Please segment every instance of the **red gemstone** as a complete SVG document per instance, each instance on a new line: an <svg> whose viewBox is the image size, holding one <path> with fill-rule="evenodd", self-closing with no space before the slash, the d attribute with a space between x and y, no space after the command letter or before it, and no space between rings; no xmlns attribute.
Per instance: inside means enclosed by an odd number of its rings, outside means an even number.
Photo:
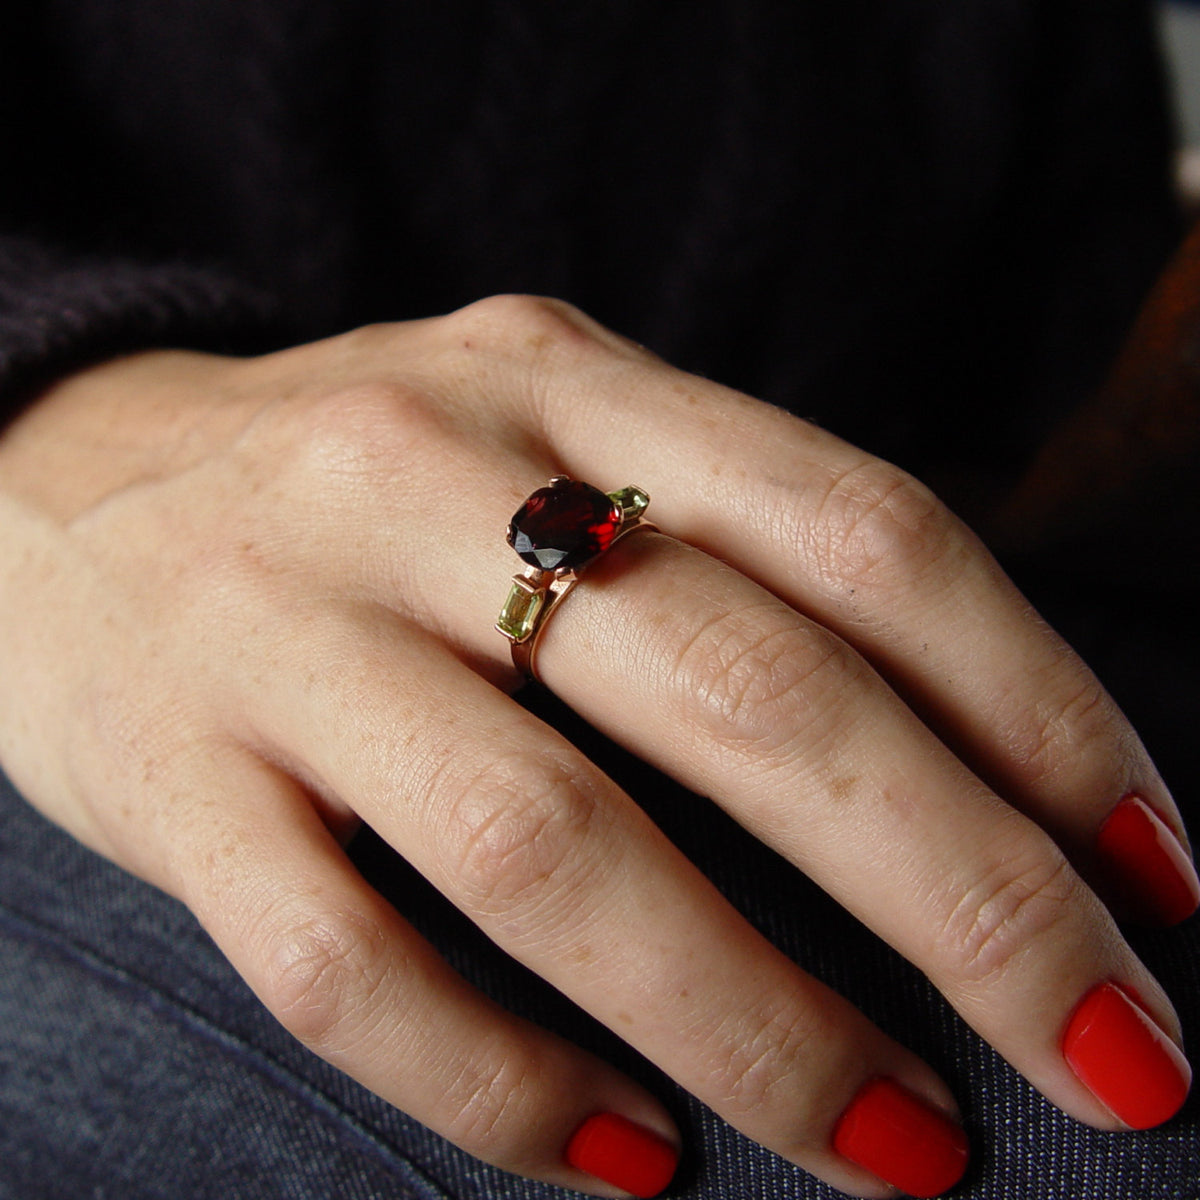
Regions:
<svg viewBox="0 0 1200 1200"><path fill-rule="evenodd" d="M590 485L577 481L564 481L535 491L518 510L509 525L508 540L520 557L528 563L547 571L575 569L609 548L622 520L622 511L610 497Z"/></svg>

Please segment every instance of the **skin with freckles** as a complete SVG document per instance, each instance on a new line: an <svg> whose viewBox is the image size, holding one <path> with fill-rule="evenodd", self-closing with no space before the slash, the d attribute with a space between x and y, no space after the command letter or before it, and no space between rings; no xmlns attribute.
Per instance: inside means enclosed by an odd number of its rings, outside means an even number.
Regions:
<svg viewBox="0 0 1200 1200"><path fill-rule="evenodd" d="M669 366L557 301L498 296L442 318L371 328L255 360L158 351L89 368L49 389L0 438L0 756L6 771L39 808L91 847L187 903L268 1007L312 1049L471 1153L512 1171L607 1197L660 1186L681 1139L659 1101L604 1063L499 1008L465 983L352 869L340 847L360 821L371 825L506 950L577 1001L744 1133L852 1195L892 1195L889 1140L870 1124L895 1110L944 1150L939 1189L963 1160L953 1095L931 1069L758 936L612 780L510 698L520 682L494 621L518 561L503 537L508 518L553 475L648 491L658 532L638 531L595 560L544 630L537 663L542 681L600 729L723 807L920 967L968 1021L1054 1103L1088 1124L1119 1130L1121 1105L1096 1094L1063 1053L1063 1030L1093 989L1117 983L1167 1041L1180 1040L1170 1000L1127 945L1105 903L1125 868L1119 843L1096 872L1099 833L1120 802L1134 795L1173 841L1159 857L1180 875L1173 897L1194 895L1194 877L1176 807L1135 734L1089 671L1029 608L977 539L914 479L812 425Z"/></svg>

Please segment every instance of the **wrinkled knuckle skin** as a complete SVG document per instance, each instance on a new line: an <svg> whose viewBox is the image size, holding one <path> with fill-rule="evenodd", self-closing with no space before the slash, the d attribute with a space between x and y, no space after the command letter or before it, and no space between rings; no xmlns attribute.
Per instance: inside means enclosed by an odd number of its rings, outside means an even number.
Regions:
<svg viewBox="0 0 1200 1200"><path fill-rule="evenodd" d="M274 945L263 1000L285 1027L308 1046L327 1051L345 1051L365 1007L377 1002L392 968L392 954L384 931L363 915L329 910L288 928Z"/></svg>
<svg viewBox="0 0 1200 1200"><path fill-rule="evenodd" d="M824 577L839 584L853 584L891 591L906 588L938 568L945 567L960 544L957 522L927 487L902 470L880 460L871 460L838 476L830 486L811 525L799 536Z"/></svg>
<svg viewBox="0 0 1200 1200"><path fill-rule="evenodd" d="M674 693L684 698L686 720L720 747L732 753L760 758L778 756L795 742L825 710L827 701L838 695L845 680L843 647L833 635L818 629L802 629L772 612L760 614L743 610L721 613L705 623L685 641L675 665Z"/></svg>
<svg viewBox="0 0 1200 1200"><path fill-rule="evenodd" d="M1026 786L1052 785L1061 774L1071 779L1082 761L1106 761L1123 754L1127 761L1135 761L1135 753L1113 703L1098 680L1089 676L1079 681L1066 695L1061 687L1047 686L1042 692L1044 699L1033 705L1022 705L1005 740L1011 761L1018 765Z"/></svg>
<svg viewBox="0 0 1200 1200"><path fill-rule="evenodd" d="M806 1113L795 1111L796 1097L795 1078L815 1055L819 1058L824 1051L815 1045L816 1027L789 1007L773 1005L748 1020L745 1013L737 1013L736 1027L729 1030L730 1038L712 1037L713 1045L733 1048L712 1070L710 1077L711 1094L719 1099L722 1111L728 1115L752 1117L770 1111L782 1101L792 1106L792 1124L802 1139L807 1120Z"/></svg>
<svg viewBox="0 0 1200 1200"><path fill-rule="evenodd" d="M520 755L494 761L458 786L458 796L442 819L442 846L452 866L460 903L477 915L499 918L512 935L536 923L546 905L573 893L596 868L589 860L590 835L603 819L602 806L589 784L565 764Z"/></svg>
<svg viewBox="0 0 1200 1200"><path fill-rule="evenodd" d="M450 1120L445 1134L453 1143L490 1162L508 1165L508 1169L517 1170L526 1159L527 1132L530 1126L530 1102L541 1094L543 1081L539 1076L535 1060L520 1050L511 1048L487 1059L464 1058L462 1068L446 1089L444 1101Z"/></svg>
<svg viewBox="0 0 1200 1200"><path fill-rule="evenodd" d="M1072 905L1079 893L1080 883L1065 856L1050 846L1014 854L1011 858L999 860L995 868L973 888L969 889L952 911L942 930L939 949L959 985L974 988L986 987L1005 974L1017 959L1045 944L1071 915Z"/></svg>

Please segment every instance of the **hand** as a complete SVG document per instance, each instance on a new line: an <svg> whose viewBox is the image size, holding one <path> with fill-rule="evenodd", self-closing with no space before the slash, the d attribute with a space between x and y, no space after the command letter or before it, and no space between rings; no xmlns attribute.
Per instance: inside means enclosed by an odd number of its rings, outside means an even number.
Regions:
<svg viewBox="0 0 1200 1200"><path fill-rule="evenodd" d="M724 807L923 969L964 1017L1053 1102L1090 1125L1157 1124L1181 1104L1188 1078L1170 1001L1125 943L1095 890L1116 883L1164 921L1184 916L1199 894L1174 805L1135 735L1085 666L1038 620L976 539L912 478L798 419L666 365L561 303L496 297L441 319L372 328L252 361L156 352L86 370L47 393L1 438L0 759L26 796L87 844L186 902L269 1008L312 1049L470 1152L509 1170L605 1196L655 1189L654 1161L667 1173L678 1134L659 1103L611 1067L500 1009L465 984L354 872L340 846L359 820L371 825L501 945L607 1024L743 1132L846 1191L872 1196L947 1188L963 1165L952 1095L929 1068L754 933L624 793L505 694L519 683L494 621L518 562L500 533L526 496L558 472L610 489L645 487L662 534L636 532L597 560L545 629L538 660L542 680L596 726ZM934 1139L912 1163L878 1136L881 1103ZM629 1143L592 1121L592 1148L568 1141L595 1113L619 1113L637 1126ZM1129 1060L1116 1079L1102 1071L1110 1051Z"/></svg>

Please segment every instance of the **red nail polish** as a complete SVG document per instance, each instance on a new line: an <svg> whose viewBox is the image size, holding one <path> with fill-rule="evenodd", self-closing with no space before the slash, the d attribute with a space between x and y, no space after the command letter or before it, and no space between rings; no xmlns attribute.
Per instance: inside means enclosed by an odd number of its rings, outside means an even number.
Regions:
<svg viewBox="0 0 1200 1200"><path fill-rule="evenodd" d="M1063 1054L1074 1073L1113 1114L1133 1129L1148 1129L1169 1119L1180 1109L1188 1093L1191 1079L1191 1067L1178 1047L1124 989L1109 981L1091 989L1070 1017L1063 1040Z"/></svg>
<svg viewBox="0 0 1200 1200"><path fill-rule="evenodd" d="M1167 825L1139 796L1131 794L1120 801L1100 828L1097 841L1100 857L1115 887L1135 913L1146 922L1161 925L1175 925L1200 908L1200 881L1187 853Z"/></svg>
<svg viewBox="0 0 1200 1200"><path fill-rule="evenodd" d="M674 1147L658 1134L617 1114L605 1112L591 1116L575 1131L568 1144L565 1156L570 1165L646 1200L659 1194L670 1182L676 1170L678 1155Z"/></svg>
<svg viewBox="0 0 1200 1200"><path fill-rule="evenodd" d="M889 1078L876 1078L864 1085L838 1120L833 1136L833 1147L839 1154L915 1197L936 1197L957 1183L966 1169L969 1153L966 1135L956 1122Z"/></svg>

